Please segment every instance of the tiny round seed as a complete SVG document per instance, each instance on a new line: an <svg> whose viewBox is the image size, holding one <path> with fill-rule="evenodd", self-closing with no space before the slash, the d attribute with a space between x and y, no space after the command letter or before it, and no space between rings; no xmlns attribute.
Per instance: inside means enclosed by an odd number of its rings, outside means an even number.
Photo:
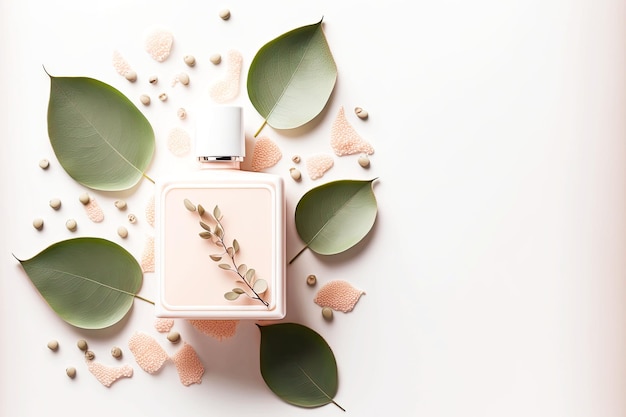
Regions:
<svg viewBox="0 0 626 417"><path fill-rule="evenodd" d="M88 349L88 345L86 341L87 340L81 339L77 341L77 346L81 351L85 351Z"/></svg>
<svg viewBox="0 0 626 417"><path fill-rule="evenodd" d="M328 321L332 320L333 316L333 310L329 307L324 307L322 310L322 315L324 319Z"/></svg>
<svg viewBox="0 0 626 417"><path fill-rule="evenodd" d="M370 165L370 161L367 155L362 155L358 158L358 162L361 167L365 168L369 166Z"/></svg>
<svg viewBox="0 0 626 417"><path fill-rule="evenodd" d="M84 205L88 204L90 202L90 198L89 194L85 192L86 193L82 193L79 197L79 201Z"/></svg>
<svg viewBox="0 0 626 417"><path fill-rule="evenodd" d="M301 159L302 158L298 155L294 155L292 158L292 161L297 164L298 163L300 163Z"/></svg>
<svg viewBox="0 0 626 417"><path fill-rule="evenodd" d="M55 351L58 349L59 345L58 341L54 340L52 340L48 342L47 346L50 350Z"/></svg>
<svg viewBox="0 0 626 417"><path fill-rule="evenodd" d="M188 67L192 67L195 65L196 61L194 56L192 55L185 55L183 59L186 65L190 66Z"/></svg>
<svg viewBox="0 0 626 417"><path fill-rule="evenodd" d="M228 20L230 18L231 14L229 10L227 9L221 9L219 13L219 17L224 20Z"/></svg>
<svg viewBox="0 0 626 417"><path fill-rule="evenodd" d="M179 108L177 111L177 116L182 120L186 118L187 114L185 109L183 108Z"/></svg>
<svg viewBox="0 0 626 417"><path fill-rule="evenodd" d="M135 71L131 70L124 72L124 76L128 81L133 82L135 82L137 79L137 74Z"/></svg>
<svg viewBox="0 0 626 417"><path fill-rule="evenodd" d="M210 60L210 62L214 64L215 65L217 65L221 63L221 59L222 59L220 54L216 53L216 54L211 55Z"/></svg>
<svg viewBox="0 0 626 417"><path fill-rule="evenodd" d="M177 343L180 341L180 337L181 338L179 333L175 331L171 331L167 336L167 339L172 343Z"/></svg>
<svg viewBox="0 0 626 417"><path fill-rule="evenodd" d="M295 181L299 181L301 178L301 172L296 168L291 167L289 170L291 176Z"/></svg>
<svg viewBox="0 0 626 417"><path fill-rule="evenodd" d="M111 355L115 358L121 358L122 356L122 350L118 347L116 346L111 349Z"/></svg>
<svg viewBox="0 0 626 417"><path fill-rule="evenodd" d="M95 353L92 351L91 350L87 350L85 353L85 358L90 361L94 359L95 359Z"/></svg>
<svg viewBox="0 0 626 417"><path fill-rule="evenodd" d="M122 210L126 209L127 205L125 201L123 200L116 200L114 204L116 208Z"/></svg>
<svg viewBox="0 0 626 417"><path fill-rule="evenodd" d="M137 217L133 214L132 213L128 215L128 221L132 224L136 223L137 219Z"/></svg>
<svg viewBox="0 0 626 417"><path fill-rule="evenodd" d="M117 234L122 238L126 238L128 235L128 230L123 226L119 226L117 230Z"/></svg>
<svg viewBox="0 0 626 417"><path fill-rule="evenodd" d="M49 166L49 161L46 159L41 159L39 162L39 167L42 169L47 169Z"/></svg>
<svg viewBox="0 0 626 417"><path fill-rule="evenodd" d="M166 93L162 93L158 96L160 101L165 101L169 98L168 97Z"/></svg>
<svg viewBox="0 0 626 417"><path fill-rule="evenodd" d="M67 376L73 379L76 375L76 368L72 367L68 367L67 369L66 367L66 372Z"/></svg>
<svg viewBox="0 0 626 417"><path fill-rule="evenodd" d="M140 97L140 102L144 105L150 105L151 101L150 97L148 95L144 94L143 93Z"/></svg>
<svg viewBox="0 0 626 417"><path fill-rule="evenodd" d="M66 222L66 228L71 231L75 231L77 228L77 224L76 220L72 219L68 219Z"/></svg>
<svg viewBox="0 0 626 417"><path fill-rule="evenodd" d="M177 79L181 84L185 85L189 85L190 80L189 75L183 72L178 74Z"/></svg>
<svg viewBox="0 0 626 417"><path fill-rule="evenodd" d="M315 285L317 280L316 275L312 274L310 274L309 276L308 274L306 281L308 286L313 286Z"/></svg>
<svg viewBox="0 0 626 417"><path fill-rule="evenodd" d="M363 119L363 120L368 118L368 112L360 107L356 107L354 110L356 115L361 119Z"/></svg>
<svg viewBox="0 0 626 417"><path fill-rule="evenodd" d="M52 198L49 203L51 208L52 207L55 211L56 210L60 209L61 205L62 204L60 199L56 198Z"/></svg>
<svg viewBox="0 0 626 417"><path fill-rule="evenodd" d="M150 76L148 81L149 81L150 84L155 85L158 83L158 77L155 75L151 75L153 76Z"/></svg>
<svg viewBox="0 0 626 417"><path fill-rule="evenodd" d="M35 229L40 230L43 228L44 224L44 220L41 218L37 218L33 220L33 226Z"/></svg>

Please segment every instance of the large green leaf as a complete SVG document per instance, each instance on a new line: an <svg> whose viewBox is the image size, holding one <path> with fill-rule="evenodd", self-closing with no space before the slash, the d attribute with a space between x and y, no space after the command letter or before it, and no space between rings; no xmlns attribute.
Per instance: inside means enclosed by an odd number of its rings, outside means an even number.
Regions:
<svg viewBox="0 0 626 417"><path fill-rule="evenodd" d="M132 255L116 243L100 238L87 238L83 237L63 241L53 244L29 260L18 260L37 289L50 306L63 320L77 327L89 329L99 329L113 325L123 318L132 307L133 301L142 284L143 274L140 266Z"/></svg>
<svg viewBox="0 0 626 417"><path fill-rule="evenodd" d="M335 85L337 77L337 68L324 34L321 21L315 24L304 26L290 31L267 43L256 54L250 66L247 81L248 95L254 107L270 126L279 129L290 129L304 125L318 115L326 105Z"/></svg>
<svg viewBox="0 0 626 417"><path fill-rule="evenodd" d="M261 333L260 356L260 367L262 376L267 385L272 391L286 402L303 407L318 407L332 402L339 406L333 399L338 389L338 374L336 360L330 347L320 335L308 327L293 323L281 323L271 325L259 326Z"/></svg>
<svg viewBox="0 0 626 417"><path fill-rule="evenodd" d="M362 240L370 231L375 221L377 213L377 203L372 187L373 180L364 181L360 180L340 180L327 183L312 189L303 195L296 206L295 215L295 221L297 232L308 248L319 254L330 255L342 252L352 247Z"/></svg>
<svg viewBox="0 0 626 417"><path fill-rule="evenodd" d="M68 174L78 182L92 189L111 191L129 189L141 179L153 156L155 145L154 132L149 122L134 104L115 88L92 78L80 77L52 77L47 119L50 142L60 163Z"/></svg>

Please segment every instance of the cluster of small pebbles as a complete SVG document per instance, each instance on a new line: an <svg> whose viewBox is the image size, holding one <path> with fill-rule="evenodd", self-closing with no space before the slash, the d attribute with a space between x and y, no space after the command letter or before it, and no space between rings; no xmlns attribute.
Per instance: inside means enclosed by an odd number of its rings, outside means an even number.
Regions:
<svg viewBox="0 0 626 417"><path fill-rule="evenodd" d="M90 350L87 342L85 339L79 339L76 343L77 348L83 353L84 357L87 361L93 361L96 356L94 352ZM113 358L120 359L123 355L123 351L117 346L111 347L111 355ZM55 339L48 341L47 348L54 352L58 351L60 346L59 342ZM76 367L70 366L66 368L66 372L67 376L73 379L76 377L77 372Z"/></svg>

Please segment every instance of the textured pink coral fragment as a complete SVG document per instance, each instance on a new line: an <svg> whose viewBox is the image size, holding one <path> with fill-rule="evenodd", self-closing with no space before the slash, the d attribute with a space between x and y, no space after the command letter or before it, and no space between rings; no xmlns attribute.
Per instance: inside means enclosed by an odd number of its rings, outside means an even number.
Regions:
<svg viewBox="0 0 626 417"><path fill-rule="evenodd" d="M97 380L105 386L109 387L118 380L124 377L132 377L133 373L133 369L130 365L126 365L113 367L96 362L87 360L87 366L89 371L95 376Z"/></svg>
<svg viewBox="0 0 626 417"><path fill-rule="evenodd" d="M154 249L155 251L154 245L155 243L153 235L146 238L143 253L142 251L141 267L143 272L155 272L155 260Z"/></svg>
<svg viewBox="0 0 626 417"><path fill-rule="evenodd" d="M230 50L226 56L226 75L222 80L218 81L212 85L209 92L212 99L218 103L224 103L232 100L238 96L240 87L241 69L242 71L243 58L241 53L235 50Z"/></svg>
<svg viewBox="0 0 626 417"><path fill-rule="evenodd" d="M251 166L251 170L257 172L276 165L282 157L282 153L274 141L267 137L261 137L256 141L254 145Z"/></svg>
<svg viewBox="0 0 626 417"><path fill-rule="evenodd" d="M332 157L327 155L318 155L310 157L306 160L306 167L309 177L313 180L320 178L334 165L334 161Z"/></svg>
<svg viewBox="0 0 626 417"><path fill-rule="evenodd" d="M370 144L361 138L346 118L344 108L341 107L331 127L331 146L337 156L341 156L359 153L374 154L374 149Z"/></svg>
<svg viewBox="0 0 626 417"><path fill-rule="evenodd" d="M137 363L143 370L151 374L157 372L169 358L169 357L165 351L157 341L151 336L142 332L135 332L128 342L129 349L134 356Z"/></svg>
<svg viewBox="0 0 626 417"><path fill-rule="evenodd" d="M191 319L187 321L197 330L204 334L215 338L221 340L232 337L235 335L239 320L203 320Z"/></svg>
<svg viewBox="0 0 626 417"><path fill-rule="evenodd" d="M169 133L167 139L167 148L173 155L178 156L183 156L189 153L191 149L191 138L187 131L181 128L173 128Z"/></svg>
<svg viewBox="0 0 626 417"><path fill-rule="evenodd" d="M153 227L155 226L155 197L153 194L148 201L148 202L145 209L145 213L146 219L149 225Z"/></svg>
<svg viewBox="0 0 626 417"><path fill-rule="evenodd" d="M205 369L196 352L191 345L184 343L182 347L171 357L176 367L180 380L183 385L188 386L194 383L198 384L202 382L202 376L204 373Z"/></svg>
<svg viewBox="0 0 626 417"><path fill-rule="evenodd" d="M168 58L170 54L173 42L173 36L171 32L162 29L158 29L152 31L146 36L144 46L146 52L154 59L159 62L162 62Z"/></svg>
<svg viewBox="0 0 626 417"><path fill-rule="evenodd" d="M102 209L94 198L90 198L89 202L85 205L85 209L88 217L91 221L98 223L104 221L104 213Z"/></svg>
<svg viewBox="0 0 626 417"><path fill-rule="evenodd" d="M337 311L348 312L352 311L364 291L354 288L349 282L341 280L335 280L329 282L320 288L314 300L314 302L322 307L329 307Z"/></svg>
<svg viewBox="0 0 626 417"><path fill-rule="evenodd" d="M116 71L119 75L125 76L126 73L132 69L130 65L123 57L119 51L114 51L112 59L112 64Z"/></svg>
<svg viewBox="0 0 626 417"><path fill-rule="evenodd" d="M157 331L161 333L165 333L169 332L172 328L174 324L174 320L173 319L163 318L156 318L154 324L154 326Z"/></svg>

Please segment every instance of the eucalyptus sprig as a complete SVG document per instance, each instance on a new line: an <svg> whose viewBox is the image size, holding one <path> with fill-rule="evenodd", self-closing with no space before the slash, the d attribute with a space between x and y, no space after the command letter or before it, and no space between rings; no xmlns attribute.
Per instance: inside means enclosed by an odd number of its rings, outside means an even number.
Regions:
<svg viewBox="0 0 626 417"><path fill-rule="evenodd" d="M236 282L239 286L224 294L225 298L230 301L237 300L241 295L245 295L262 303L269 308L269 303L260 296L268 290L267 281L256 277L256 271L243 263L237 264L236 256L240 249L239 242L235 239L232 240L232 244L228 244L225 237L225 230L221 220L223 216L218 206L215 206L212 213L206 211L201 204L196 205L188 199L184 199L184 204L187 209L192 212L197 212L200 219L199 223L202 230L198 235L203 239L212 241L215 245L223 250L223 252L210 255L211 260L217 263L219 268L235 273L240 278ZM221 262L225 256L229 259L230 263ZM214 223L213 228L205 220L207 219Z"/></svg>

